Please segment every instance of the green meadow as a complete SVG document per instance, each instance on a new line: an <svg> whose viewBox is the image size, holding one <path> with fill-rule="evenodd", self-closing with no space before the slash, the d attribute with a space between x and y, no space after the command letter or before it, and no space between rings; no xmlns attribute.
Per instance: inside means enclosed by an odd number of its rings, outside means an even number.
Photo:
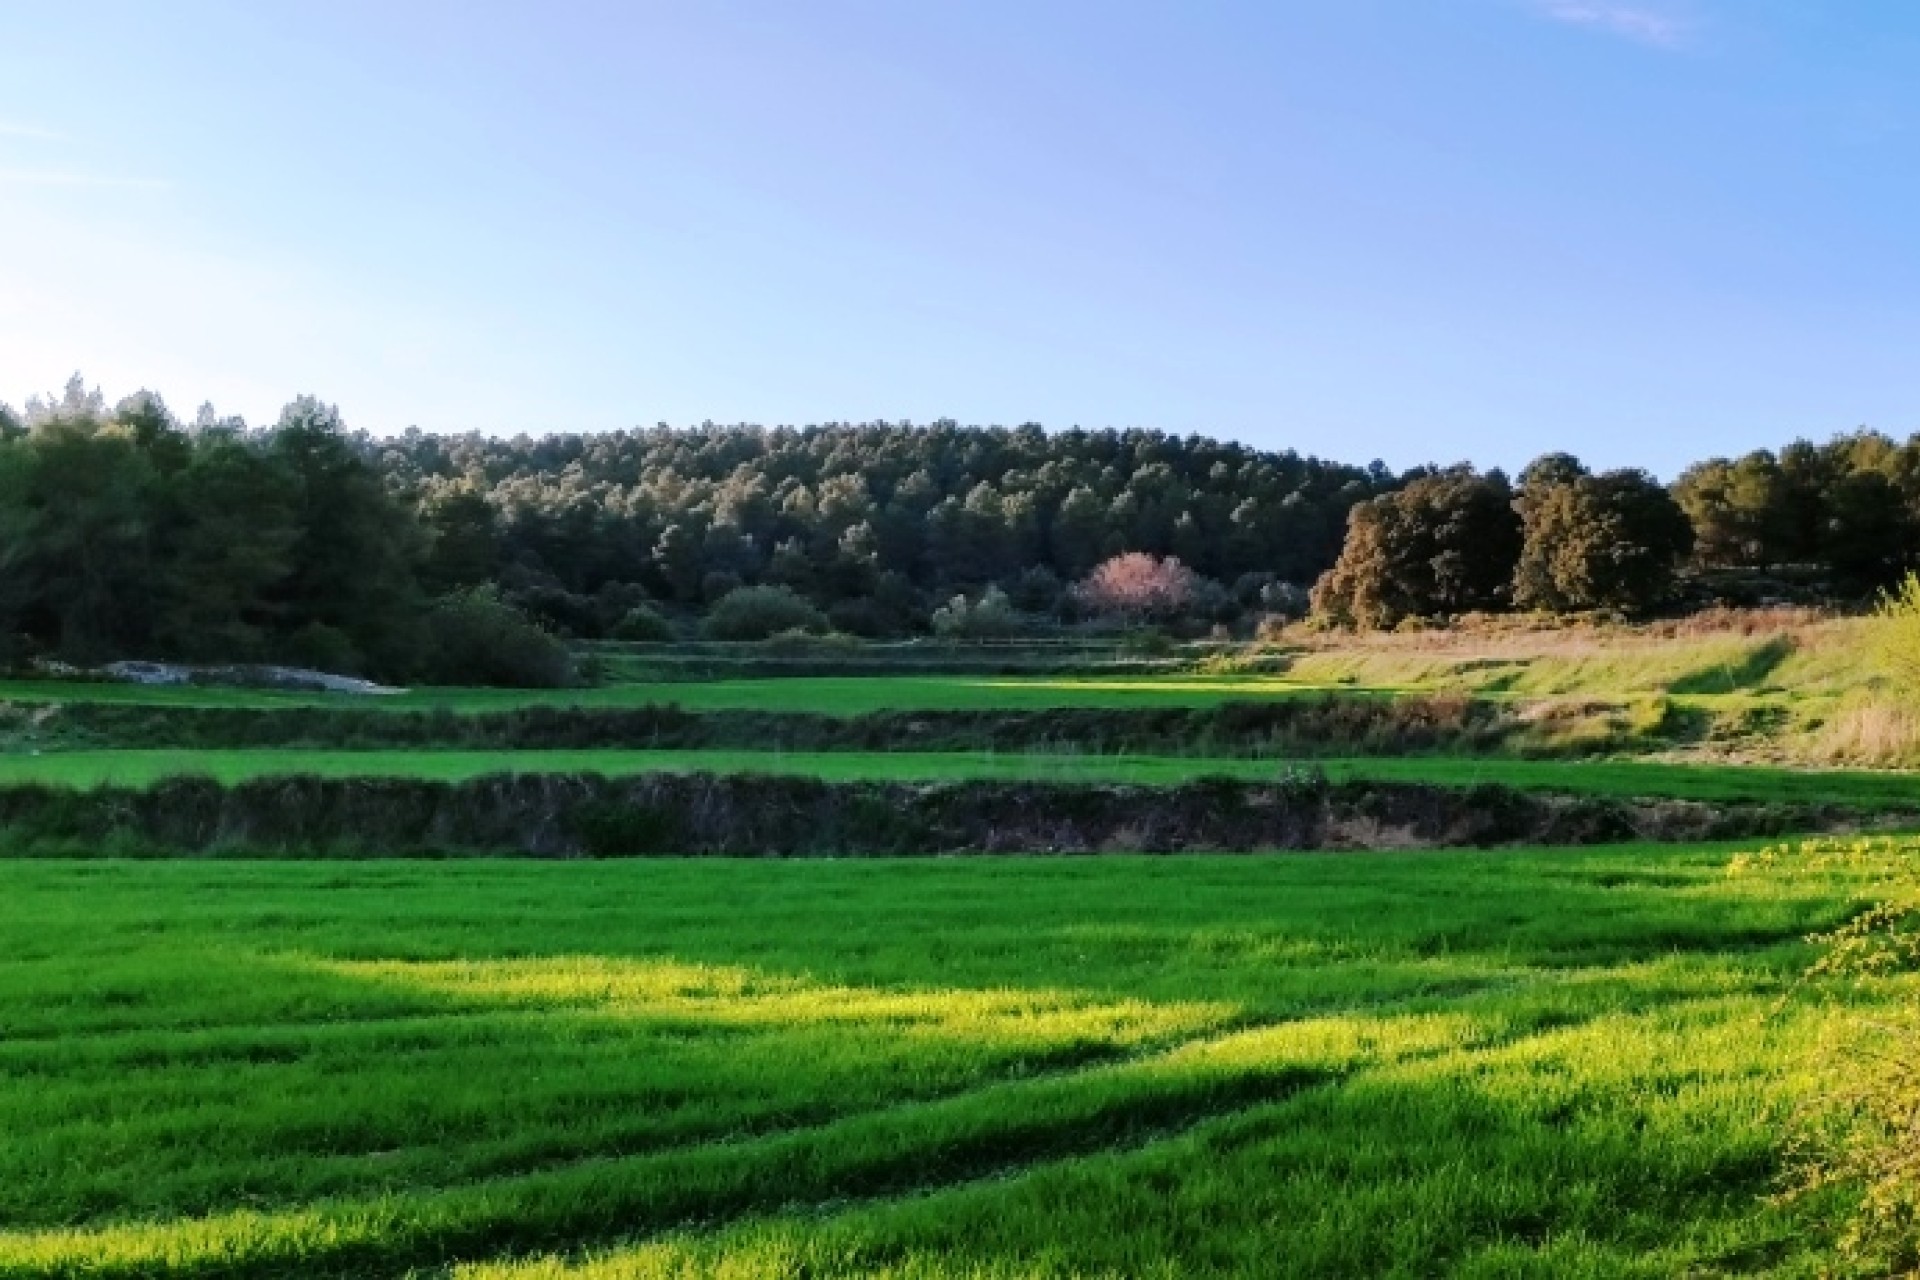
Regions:
<svg viewBox="0 0 1920 1280"><path fill-rule="evenodd" d="M340 778L403 777L454 782L499 773L585 773L617 776L658 771L797 775L832 781L956 782L974 780L1167 785L1214 777L1266 782L1303 770L1319 771L1328 778L1470 786L1489 782L1521 789L1626 797L1668 798L1710 802L1828 804L1855 809L1920 811L1920 775L1875 771L1817 770L1639 760L1564 761L1452 756L1341 757L1300 760L1207 757L1070 754L1059 752L806 752L612 749L489 751L443 750L104 750L0 755L0 785L31 783L88 788L109 785L141 788L171 777L200 776L231 784L257 778L308 775Z"/></svg>
<svg viewBox="0 0 1920 1280"><path fill-rule="evenodd" d="M763 677L698 681L623 681L572 689L491 689L422 687L384 695L347 695L185 685L145 686L113 682L25 680L0 681L0 701L27 703L108 702L135 705L240 708L323 706L397 710L488 711L534 706L597 708L676 704L693 711L732 709L850 715L882 710L990 709L1025 710L1059 707L1210 706L1224 702L1300 696L1343 687L1264 676L986 676L941 674L923 675Z"/></svg>
<svg viewBox="0 0 1920 1280"><path fill-rule="evenodd" d="M1861 887L1838 873L1730 878L1726 848L1621 847L1598 851L779 863L0 863L0 1276L533 1276L936 1277L1815 1276L1829 1259L1821 1205L1775 1205L1780 1114L1809 1088L1811 1047L1839 1012L1820 1001L1780 1001L1810 956L1802 937L1857 908Z"/></svg>
<svg viewBox="0 0 1920 1280"><path fill-rule="evenodd" d="M1910 979L1815 991L1801 984L1815 933L1855 916L1877 893L1860 868L1729 875L1738 846L1629 845L1598 848L1268 855L541 861L0 861L0 1277L245 1278L1104 1280L1191 1277L1812 1277L1846 1274L1835 1248L1847 1197L1781 1201L1796 1110L1817 1096L1835 1031L1911 1003ZM497 774L766 773L845 781L1172 785L1203 778L1371 780L1731 804L1827 804L1859 814L1920 814L1920 774L1736 764L1650 734L1614 758L1415 753L1374 729L1311 760L1216 755L1075 753L1049 741L1049 708L1204 707L1257 699L1433 693L1496 700L1515 719L1570 708L1580 726L1649 706L1730 708L1785 741L1852 696L1843 653L1812 632L1795 646L1728 638L1592 652L1565 638L1522 658L1400 643L1296 654L1284 674L988 676L955 673L619 682L557 692L424 689L372 699L48 681L0 685L14 709L0 786L145 787L178 776L466 779ZM1017 712L1007 751L125 749L40 731L39 703L89 701L240 710L309 705L460 712L649 706L812 714L977 709Z"/></svg>

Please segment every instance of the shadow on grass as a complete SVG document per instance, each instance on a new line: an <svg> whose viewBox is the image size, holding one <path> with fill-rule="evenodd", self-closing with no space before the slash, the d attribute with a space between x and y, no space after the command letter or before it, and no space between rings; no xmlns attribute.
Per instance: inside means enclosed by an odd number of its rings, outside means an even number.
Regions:
<svg viewBox="0 0 1920 1280"><path fill-rule="evenodd" d="M1669 692L1678 695L1725 694L1758 688L1794 653L1796 645L1791 637L1779 636L1755 644L1736 660L1709 665L1682 676L1671 683Z"/></svg>
<svg viewBox="0 0 1920 1280"><path fill-rule="evenodd" d="M584 1263L557 1257L460 1270L463 1280L512 1276L599 1280L688 1275L851 1277L1147 1276L1352 1277L1417 1274L1663 1277L1760 1271L1818 1254L1820 1237L1764 1201L1776 1169L1772 1136L1737 1105L1713 1112L1697 1061L1664 1068L1653 1049L1673 1043L1625 1035L1620 1048L1641 1051L1628 1069L1596 1084L1524 1046L1384 1066L1213 1118L1144 1146L1040 1163L1008 1179L933 1189L921 1196L748 1219L716 1230L644 1240ZM1581 1028L1553 1038L1554 1044L1609 1043L1607 1031Z"/></svg>
<svg viewBox="0 0 1920 1280"><path fill-rule="evenodd" d="M93 1032L0 1048L19 1167L28 1170L0 1238L0 1274L372 1275L712 1226L721 1233L647 1246L744 1255L765 1230L780 1251L847 1242L849 1253L818 1255L820 1274L858 1273L846 1259L923 1256L927 1274L1061 1251L1126 1275L1158 1267L1259 1275L1261 1254L1305 1274L1376 1274L1508 1248L1568 1262L1583 1237L1608 1258L1641 1240L1663 1258L1763 1182L1769 1145L1718 1101L1661 1111L1726 1066L1690 1064L1691 1034L1603 1038L1590 1060L1545 1051L1607 1019L1659 1023L1752 995L1765 976L1748 949L1798 937L1824 901L1757 898L1702 860L1643 875L1646 853L1151 863L473 868L133 867L72 882L100 951L0 994L21 1004L90 979L100 999L67 1019ZM77 1159L113 1176L61 1207L46 1174ZM86 1118L111 1102L123 1147L89 1145L114 1133ZM0 929L45 937L49 921L18 915ZM270 874L284 902L248 885ZM908 1197L849 1211L844 1200Z"/></svg>

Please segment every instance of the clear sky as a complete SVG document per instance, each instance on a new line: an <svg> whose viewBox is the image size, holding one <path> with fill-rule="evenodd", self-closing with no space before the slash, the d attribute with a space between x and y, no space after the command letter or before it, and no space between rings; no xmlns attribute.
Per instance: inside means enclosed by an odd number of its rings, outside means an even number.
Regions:
<svg viewBox="0 0 1920 1280"><path fill-rule="evenodd" d="M720 421L924 420L1163 427L1362 461L1518 464L1549 448L1670 474L1694 458L1868 425L1902 435L1920 428L1920 11L1906 0L1304 0L1049 3L1045 0L764 0L238 3L0 0L0 401L55 390L77 369L114 397L148 385L187 415L204 399L260 422L301 391L338 402L353 426L520 432Z"/></svg>

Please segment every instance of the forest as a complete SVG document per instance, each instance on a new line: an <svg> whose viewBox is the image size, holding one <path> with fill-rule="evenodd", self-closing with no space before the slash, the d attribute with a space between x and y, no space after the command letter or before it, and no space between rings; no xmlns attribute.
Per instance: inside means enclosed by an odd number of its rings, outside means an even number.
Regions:
<svg viewBox="0 0 1920 1280"><path fill-rule="evenodd" d="M109 405L77 376L61 395L0 412L0 631L8 664L153 659L211 662L271 661L427 683L558 684L576 677L564 640L764 639L790 632L885 638L934 633L963 638L1154 624L1187 635L1306 617L1317 626L1381 629L1491 611L1648 616L1712 603L1867 600L1920 560L1920 443L1865 431L1691 466L1670 486L1637 469L1594 473L1566 453L1543 456L1514 477L1461 465L1395 472L1162 432L892 424L657 428L596 434L377 436L349 429L336 408L302 396L265 429L205 408L185 422L149 391Z"/></svg>

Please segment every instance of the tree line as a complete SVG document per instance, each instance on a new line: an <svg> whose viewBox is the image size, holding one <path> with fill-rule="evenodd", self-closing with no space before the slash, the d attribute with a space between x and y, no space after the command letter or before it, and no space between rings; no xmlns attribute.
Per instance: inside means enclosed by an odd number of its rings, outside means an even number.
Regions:
<svg viewBox="0 0 1920 1280"><path fill-rule="evenodd" d="M616 624L633 589L666 608L703 612L744 585L783 588L823 609L836 629L870 637L925 631L939 610L997 587L1019 612L1051 616L1075 607L1069 588L1113 556L1132 551L1178 559L1208 583L1206 609L1222 615L1264 607L1262 593L1279 583L1309 584L1337 555L1351 507L1398 486L1402 479L1378 463L1362 468L1204 438L1155 432L972 428L941 421L925 427L880 424L779 428L713 426L515 438L406 434L378 446L390 480L415 501L442 548L446 574L459 581L496 580L528 608L577 633Z"/></svg>
<svg viewBox="0 0 1920 1280"><path fill-rule="evenodd" d="M1737 459L1715 458L1690 467L1669 487L1636 468L1593 474L1569 454L1548 454L1528 466L1514 483L1498 470L1481 473L1465 465L1413 476L1398 489L1354 506L1340 556L1312 591L1314 613L1329 624L1369 629L1472 612L1529 611L1553 614L1605 611L1633 616L1695 603L1741 603L1785 593L1826 601L1861 600L1892 586L1920 561L1920 434L1902 443L1882 434L1864 431L1838 436L1822 446L1799 440L1779 451L1757 450Z"/></svg>
<svg viewBox="0 0 1920 1280"><path fill-rule="evenodd" d="M78 664L139 657L220 663L271 661L399 679L551 684L569 679L572 664L563 645L490 593L435 583L433 535L330 407L308 397L289 403L274 427L260 432L205 410L190 427L177 421L158 397L142 392L109 409L76 379L61 399L30 402L23 416L0 407L0 644L10 665L41 656Z"/></svg>
<svg viewBox="0 0 1920 1280"><path fill-rule="evenodd" d="M1381 630L1414 619L1514 610L1559 614L1600 610L1641 614L1672 601L1681 565L1694 547L1694 530L1675 497L1644 472L1630 469L1593 474L1571 455L1553 453L1527 466L1515 487L1498 470L1483 475L1463 466L1420 477L1399 490L1356 507L1340 557L1312 590L1313 612L1327 624Z"/></svg>
<svg viewBox="0 0 1920 1280"><path fill-rule="evenodd" d="M1839 595L1871 593L1920 559L1920 443L1866 433L1697 464L1670 487L1637 470L1591 473L1566 454L1539 459L1511 483L1501 471L1424 467L1402 474L1165 432L963 428L951 422L774 428L727 426L510 437L351 432L331 406L301 397L265 430L205 409L185 423L145 391L109 407L76 377L62 396L0 411L0 637L12 662L32 655L78 662L133 656L202 661L281 661L392 678L552 682L567 677L561 638L666 638L705 618L719 637L830 629L859 635L988 634L1039 620L1070 622L1113 613L1203 628L1306 607L1329 623L1368 628L1487 609L1648 611L1676 604L1683 583L1704 574L1797 574Z"/></svg>
<svg viewBox="0 0 1920 1280"><path fill-rule="evenodd" d="M551 638L662 638L704 616L728 637L827 628L868 636L915 634L952 619L954 634L984 634L1014 619L1073 618L1102 599L1071 590L1103 563L1132 551L1184 563L1178 579L1199 585L1181 607L1221 619L1264 608L1332 562L1351 507L1401 483L1379 463L1365 468L1166 433L868 425L770 429L713 426L503 439L479 435L378 437L348 430L334 407L303 396L263 430L205 408L185 422L147 391L109 406L76 376L63 395L0 411L0 629L10 662L38 656L83 664L132 656L211 662L276 661L396 679L557 680L566 658Z"/></svg>

